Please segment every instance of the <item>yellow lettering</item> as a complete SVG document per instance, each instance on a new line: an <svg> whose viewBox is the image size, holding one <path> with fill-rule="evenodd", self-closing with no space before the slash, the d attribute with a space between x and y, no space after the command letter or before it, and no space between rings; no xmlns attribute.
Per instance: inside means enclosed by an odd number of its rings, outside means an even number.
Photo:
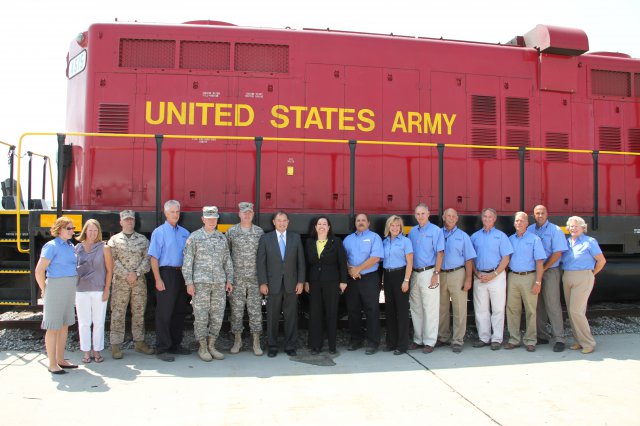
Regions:
<svg viewBox="0 0 640 426"><path fill-rule="evenodd" d="M178 123L182 125L186 125L186 113L187 115L186 106L186 102L180 102L180 111L173 102L167 102L167 124L173 124L173 117L175 117Z"/></svg>
<svg viewBox="0 0 640 426"><path fill-rule="evenodd" d="M164 120L165 114L165 102L159 102L158 109L158 118L154 120L152 117L152 102L147 100L146 105L146 112L145 119L146 117L146 122L152 125L157 125L161 124Z"/></svg>
<svg viewBox="0 0 640 426"><path fill-rule="evenodd" d="M354 122L354 117L346 114L352 114L356 111L354 109L346 108L340 108L338 112L339 124L339 130L343 130L352 131L356 128L352 125L346 125L345 122Z"/></svg>
<svg viewBox="0 0 640 426"><path fill-rule="evenodd" d="M304 128L307 129L312 125L315 125L318 129L323 130L324 128L322 121L319 114L318 109L317 107L311 107L311 108L307 117Z"/></svg>
<svg viewBox="0 0 640 426"><path fill-rule="evenodd" d="M234 119L235 126L244 127L250 126L254 120L254 111L251 106L244 104L239 104L235 106L235 121ZM247 114L247 119L243 121L241 119L241 114L244 110Z"/></svg>
<svg viewBox="0 0 640 426"><path fill-rule="evenodd" d="M395 133L398 128L404 133L408 132L407 131L405 122L404 117L401 111L397 111L394 118L394 122L391 131Z"/></svg>
<svg viewBox="0 0 640 426"><path fill-rule="evenodd" d="M230 126L233 124L228 121L222 121L224 119L231 116L231 111L225 111L229 109L233 106L230 104L217 104L215 112L215 126Z"/></svg>
<svg viewBox="0 0 640 426"><path fill-rule="evenodd" d="M420 133L422 132L422 117L420 113L416 112L408 112L408 131L409 133L413 133L413 126L416 126L418 128L417 132Z"/></svg>
<svg viewBox="0 0 640 426"><path fill-rule="evenodd" d="M308 110L308 108L303 106L290 106L290 111L295 111L296 115L295 123L295 127L299 129L302 128L302 112Z"/></svg>
<svg viewBox="0 0 640 426"><path fill-rule="evenodd" d="M447 134L450 135L452 134L452 127L457 115L458 114L452 114L452 115L449 120L449 118L447 114L443 114L444 118L447 128Z"/></svg>
<svg viewBox="0 0 640 426"><path fill-rule="evenodd" d="M373 111L369 109L363 109L358 111L358 118L360 121L357 126L360 131L367 132L373 131L375 128L375 123L373 119L375 115Z"/></svg>
<svg viewBox="0 0 640 426"><path fill-rule="evenodd" d="M279 129L288 127L289 123L289 118L285 114L289 112L288 108L283 105L274 105L271 110L271 114L275 119L269 120L272 126ZM282 110L282 113L278 112ZM282 120L279 122L276 120Z"/></svg>
<svg viewBox="0 0 640 426"><path fill-rule="evenodd" d="M432 123L430 113L424 113L424 132L426 133L428 132L432 134L441 134L441 113L436 113L434 120Z"/></svg>
<svg viewBox="0 0 640 426"><path fill-rule="evenodd" d="M326 129L328 130L332 130L332 114L338 112L338 108L330 107L322 107L321 106L320 111L326 114L325 119Z"/></svg>
<svg viewBox="0 0 640 426"><path fill-rule="evenodd" d="M202 126L206 126L208 123L208 117L209 111L208 113L209 108L214 108L215 104L213 103L196 103L195 106L201 109L201 122Z"/></svg>
<svg viewBox="0 0 640 426"><path fill-rule="evenodd" d="M195 104L193 102L189 102L189 110L188 119L189 125L193 125L194 123L195 108Z"/></svg>

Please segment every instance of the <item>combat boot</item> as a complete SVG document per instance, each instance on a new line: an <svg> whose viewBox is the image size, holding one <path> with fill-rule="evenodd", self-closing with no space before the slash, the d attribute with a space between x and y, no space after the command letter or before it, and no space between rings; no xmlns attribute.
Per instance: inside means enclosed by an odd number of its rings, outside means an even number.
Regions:
<svg viewBox="0 0 640 426"><path fill-rule="evenodd" d="M263 355L263 352L261 348L260 339L260 333L253 333L253 349L255 356L259 356Z"/></svg>
<svg viewBox="0 0 640 426"><path fill-rule="evenodd" d="M236 354L240 351L242 344L242 338L241 333L236 333L238 334L234 334L235 338L234 343L230 351L232 354Z"/></svg>
<svg viewBox="0 0 640 426"><path fill-rule="evenodd" d="M213 359L218 360L223 360L224 356L221 352L217 351L214 344L215 344L215 340L211 335L208 339L208 350Z"/></svg>
<svg viewBox="0 0 640 426"><path fill-rule="evenodd" d="M212 357L207 348L207 344L206 339L200 339L199 342L200 346L198 351L198 355L203 361L208 362L212 361Z"/></svg>
<svg viewBox="0 0 640 426"><path fill-rule="evenodd" d="M151 355L155 353L155 350L147 345L144 341L136 341L135 344L134 348L136 352L142 353L147 355Z"/></svg>
<svg viewBox="0 0 640 426"><path fill-rule="evenodd" d="M115 359L121 359L123 358L123 354L121 348L121 344L112 344L111 346L112 354L112 358Z"/></svg>

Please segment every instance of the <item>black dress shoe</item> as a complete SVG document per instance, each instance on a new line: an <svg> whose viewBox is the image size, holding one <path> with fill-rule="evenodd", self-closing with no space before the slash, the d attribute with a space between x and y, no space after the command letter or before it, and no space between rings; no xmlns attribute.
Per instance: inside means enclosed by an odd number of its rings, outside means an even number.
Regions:
<svg viewBox="0 0 640 426"><path fill-rule="evenodd" d="M187 355L191 354L191 351L185 347L179 346L178 347L169 349L168 352L172 354L183 355Z"/></svg>
<svg viewBox="0 0 640 426"><path fill-rule="evenodd" d="M376 347L367 347L366 351L365 349L365 354L367 355L371 355L375 354L378 350L378 348Z"/></svg>
<svg viewBox="0 0 640 426"><path fill-rule="evenodd" d="M289 356L293 357L297 355L297 353L295 349L289 349L284 352Z"/></svg>
<svg viewBox="0 0 640 426"><path fill-rule="evenodd" d="M542 338L538 338L537 341L537 345L540 345L549 344L549 340L547 339Z"/></svg>
<svg viewBox="0 0 640 426"><path fill-rule="evenodd" d="M276 349L269 349L268 352L268 357L273 358L277 356L278 352L278 350Z"/></svg>
<svg viewBox="0 0 640 426"><path fill-rule="evenodd" d="M405 353L406 351L401 350L397 349L393 351L393 355L401 355Z"/></svg>
<svg viewBox="0 0 640 426"><path fill-rule="evenodd" d="M554 344L553 351L556 352L561 352L565 350L565 344L562 342L557 342Z"/></svg>
<svg viewBox="0 0 640 426"><path fill-rule="evenodd" d="M166 352L156 353L156 358L166 362L171 362L175 361L175 357Z"/></svg>
<svg viewBox="0 0 640 426"><path fill-rule="evenodd" d="M348 346L348 351L354 351L359 349L363 346L362 345L361 343L351 343L349 347Z"/></svg>
<svg viewBox="0 0 640 426"><path fill-rule="evenodd" d="M49 370L51 369L47 370L52 374L57 375L67 374L67 371L60 369L62 370Z"/></svg>

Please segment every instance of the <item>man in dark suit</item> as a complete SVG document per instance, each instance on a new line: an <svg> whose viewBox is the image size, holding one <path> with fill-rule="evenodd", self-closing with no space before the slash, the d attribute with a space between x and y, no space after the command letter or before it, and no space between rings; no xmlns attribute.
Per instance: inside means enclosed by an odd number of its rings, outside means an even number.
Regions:
<svg viewBox="0 0 640 426"><path fill-rule="evenodd" d="M275 230L262 236L259 243L257 254L257 270L261 293L267 297L267 321L268 357L275 357L278 352L277 338L280 313L282 312L284 317L285 345L284 343L285 352L290 356L296 356L297 324L297 297L303 290L303 283L305 279L305 260L302 243L299 235L292 231L287 231L289 220L288 215L282 211L277 211L272 218Z"/></svg>

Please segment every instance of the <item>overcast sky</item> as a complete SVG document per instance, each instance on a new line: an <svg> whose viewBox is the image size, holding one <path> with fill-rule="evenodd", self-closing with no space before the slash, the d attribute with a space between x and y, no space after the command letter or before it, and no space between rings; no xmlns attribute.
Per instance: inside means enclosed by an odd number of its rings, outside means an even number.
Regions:
<svg viewBox="0 0 640 426"><path fill-rule="evenodd" d="M122 21L173 23L206 19L224 21L243 26L278 28L326 28L416 36L435 37L496 43L510 41L514 36L523 34L540 24L556 25L583 29L589 37L590 51L617 51L640 59L640 0L538 0L534 2L519 1L463 0L436 1L424 0L328 0L316 1L294 0L209 1L195 0L112 0L105 2L86 0L23 0L4 7L0 17L0 45L2 61L0 85L0 141L17 144L19 136L26 132L63 132L65 124L66 94L65 60L69 43L92 23ZM55 156L55 138L33 138L27 140L26 149ZM9 174L5 147L0 145L0 177L3 181ZM25 192L27 183L25 178L23 184Z"/></svg>

